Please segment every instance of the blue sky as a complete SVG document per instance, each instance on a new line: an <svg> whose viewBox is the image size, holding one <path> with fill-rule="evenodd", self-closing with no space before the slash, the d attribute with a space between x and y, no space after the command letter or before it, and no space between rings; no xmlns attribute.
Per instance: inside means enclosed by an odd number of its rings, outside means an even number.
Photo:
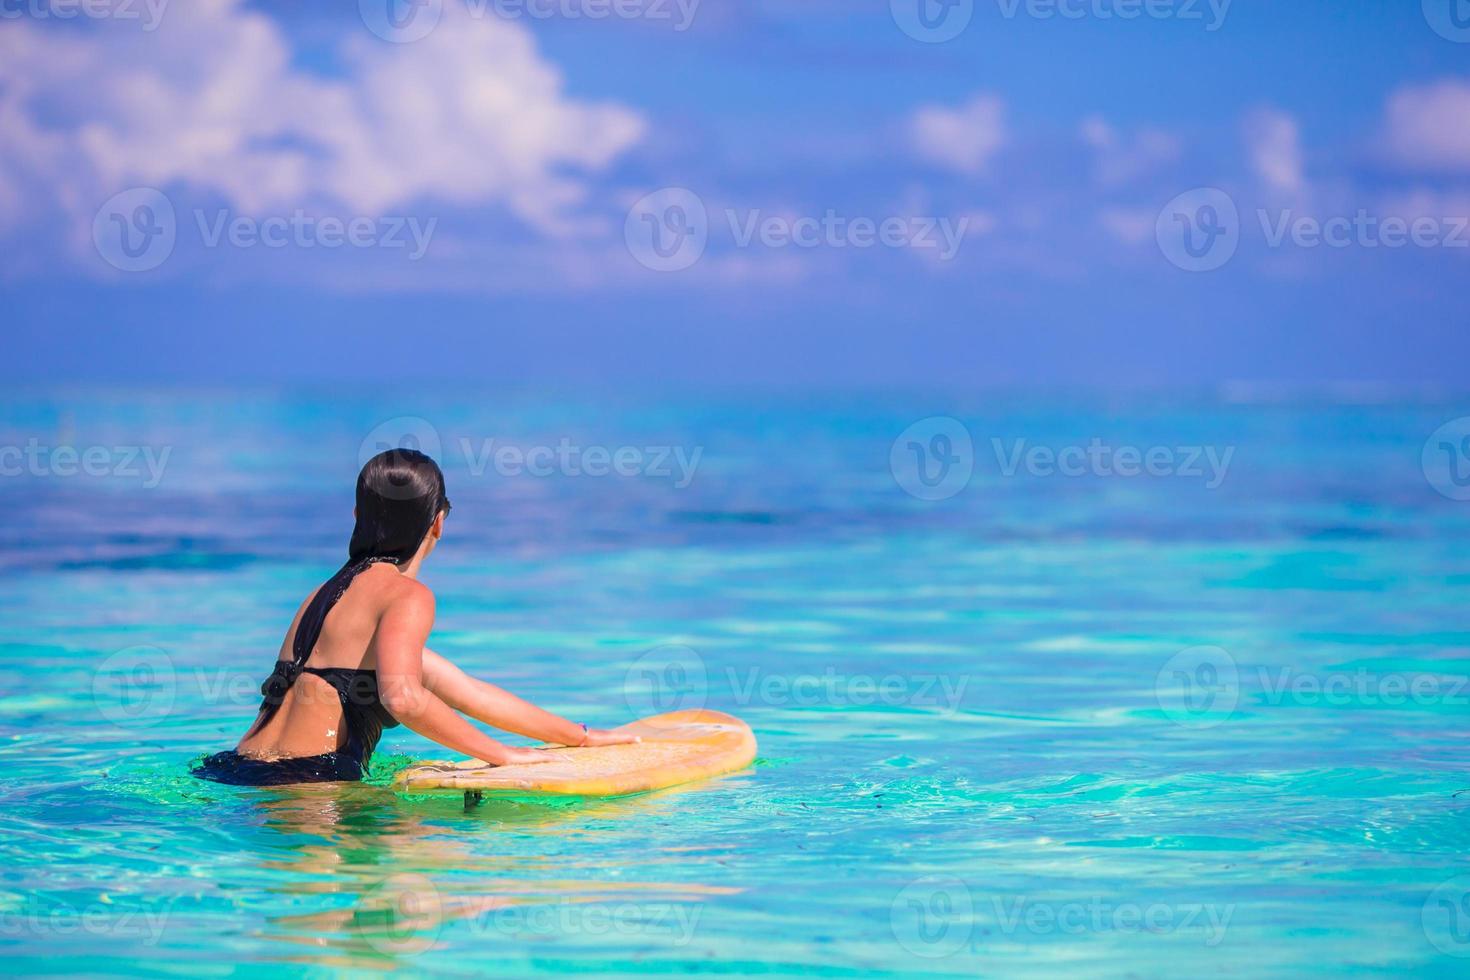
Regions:
<svg viewBox="0 0 1470 980"><path fill-rule="evenodd" d="M438 21L422 38L387 41L368 28L382 12L269 0L116 0L110 16L62 19L41 0L0 2L0 287L7 340L27 381L212 383L380 379L687 387L711 383L891 387L992 385L1195 386L1238 380L1295 383L1370 381L1459 387L1469 346L1462 293L1470 258L1470 64L1470 2L1378 3L1173 0L956 0L965 27L942 44L905 34L917 2L945 29L940 0L623 0L642 16L588 19L600 0L532 0L551 16L525 16L517 0L425 0ZM154 249L136 259L118 250L125 233ZM151 238L166 207L171 236ZM675 255L650 252L654 230Z"/></svg>

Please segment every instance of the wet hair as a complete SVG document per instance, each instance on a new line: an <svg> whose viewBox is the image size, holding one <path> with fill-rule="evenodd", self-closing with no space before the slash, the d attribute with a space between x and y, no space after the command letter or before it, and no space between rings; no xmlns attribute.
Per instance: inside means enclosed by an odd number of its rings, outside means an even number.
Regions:
<svg viewBox="0 0 1470 980"><path fill-rule="evenodd" d="M421 452L410 449L391 449L376 455L365 464L358 477L356 489L356 521L349 547L349 563L374 558L405 564L414 556L436 517L450 509L442 472L433 459Z"/></svg>

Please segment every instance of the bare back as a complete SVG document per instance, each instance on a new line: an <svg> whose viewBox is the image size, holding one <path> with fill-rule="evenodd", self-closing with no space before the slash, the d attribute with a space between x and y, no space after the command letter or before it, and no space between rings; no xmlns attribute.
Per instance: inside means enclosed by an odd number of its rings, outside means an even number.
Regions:
<svg viewBox="0 0 1470 980"><path fill-rule="evenodd" d="M404 575L392 564L374 564L359 574L327 614L317 643L304 666L319 669L376 670L378 629L388 609L426 587ZM346 738L343 709L337 690L327 681L311 673L302 673L287 693L279 709L265 726L249 731L236 748L240 754L259 759L291 758L317 755L340 750ZM312 592L299 607L282 645L278 659L290 662L295 638L305 611L316 593Z"/></svg>

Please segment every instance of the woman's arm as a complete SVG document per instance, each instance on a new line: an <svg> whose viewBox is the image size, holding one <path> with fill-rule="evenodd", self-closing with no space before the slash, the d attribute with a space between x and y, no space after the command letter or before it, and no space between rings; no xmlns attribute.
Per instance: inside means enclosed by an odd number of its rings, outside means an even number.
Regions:
<svg viewBox="0 0 1470 980"><path fill-rule="evenodd" d="M593 729L584 730L582 726L538 707L495 685L470 677L443 656L425 648L421 657L424 685L448 706L482 722L506 731L547 742L571 746L624 744L639 741L638 737Z"/></svg>
<svg viewBox="0 0 1470 980"><path fill-rule="evenodd" d="M539 750L512 748L484 735L424 686L424 643L433 624L434 600L431 591L414 581L405 597L392 602L380 621L376 635L378 687L383 704L396 719L412 730L450 749L494 765L522 764L551 761L551 756Z"/></svg>

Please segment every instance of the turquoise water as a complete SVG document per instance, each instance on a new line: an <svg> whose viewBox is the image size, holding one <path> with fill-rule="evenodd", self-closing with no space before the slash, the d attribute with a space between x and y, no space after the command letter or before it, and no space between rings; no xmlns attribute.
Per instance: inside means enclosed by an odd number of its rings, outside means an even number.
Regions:
<svg viewBox="0 0 1470 980"><path fill-rule="evenodd" d="M363 399L253 391L172 394L72 391L3 396L0 444L30 453L0 457L5 640L0 658L0 946L9 972L215 975L401 968L430 973L659 973L1284 975L1463 975L1470 962L1470 712L1469 507L1425 440L1470 404L1264 398L1242 391L1195 398L802 396L591 398L472 392ZM700 702L747 718L761 742L757 764L734 777L640 798L559 806L400 800L380 785L240 790L190 779L189 760L234 743L296 603L342 559L360 453L407 434L442 457L456 510L424 577L439 596L435 646L471 670L593 725ZM1038 457L1007 474L1018 439L1031 448L1157 449L1155 475L1123 475L1098 463L1062 476ZM384 738L375 779L435 749L399 728ZM501 446L552 451L549 476L492 461ZM1192 474L1190 447L1230 459L1223 472ZM599 446L635 475L599 475Z"/></svg>

